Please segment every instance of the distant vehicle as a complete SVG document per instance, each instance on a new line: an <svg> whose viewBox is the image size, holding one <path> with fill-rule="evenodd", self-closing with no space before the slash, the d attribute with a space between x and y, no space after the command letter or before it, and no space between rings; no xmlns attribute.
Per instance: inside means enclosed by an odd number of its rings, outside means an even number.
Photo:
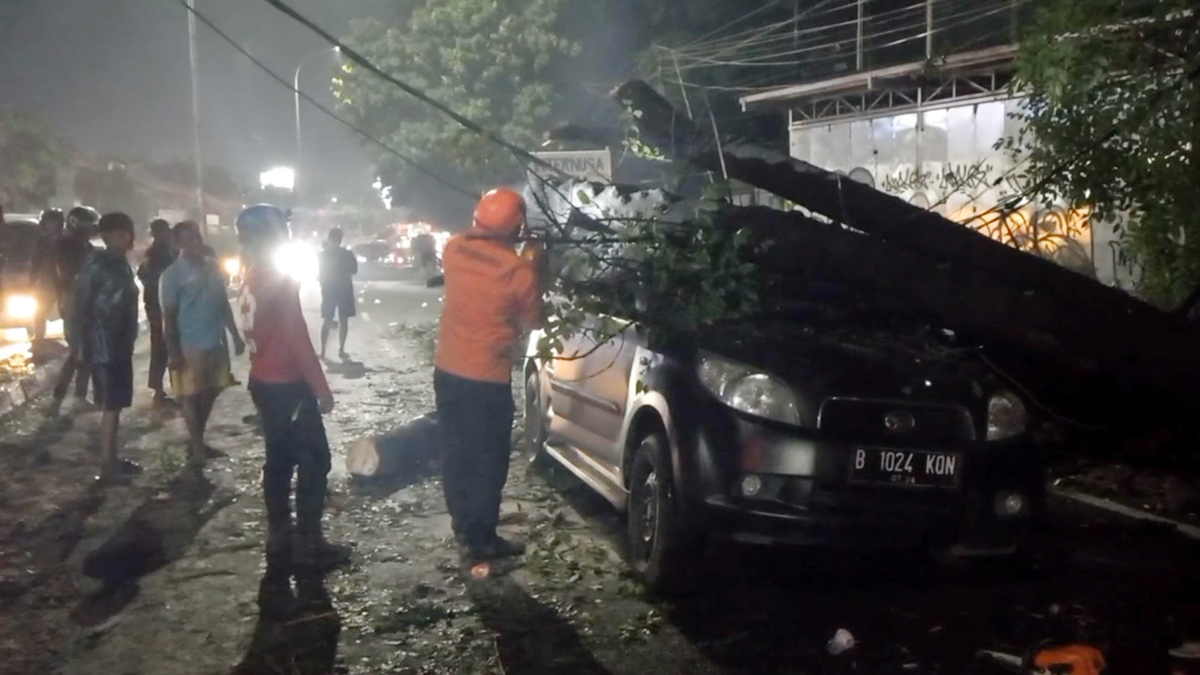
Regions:
<svg viewBox="0 0 1200 675"><path fill-rule="evenodd" d="M950 332L940 331L897 317L865 315L850 303L801 303L781 305L769 316L726 323L694 335L666 338L631 323L606 343L583 334L564 343L554 359L537 358L534 334L524 369L524 403L529 451L560 463L625 514L631 563L650 589L667 591L694 584L707 543L724 539L759 544L837 547L927 548L960 556L1015 554L1044 502L1043 460L1028 438L1027 402ZM594 335L613 335L597 317Z"/></svg>
<svg viewBox="0 0 1200 675"><path fill-rule="evenodd" d="M398 264L395 252L394 244L385 240L379 239L355 245L351 248L352 252L356 255L360 262Z"/></svg>
<svg viewBox="0 0 1200 675"><path fill-rule="evenodd" d="M35 217L17 219L17 214L6 215L6 223L0 227L0 327L5 328L25 327L30 329L38 312L38 300L33 288L32 271L33 257L39 235L39 228Z"/></svg>

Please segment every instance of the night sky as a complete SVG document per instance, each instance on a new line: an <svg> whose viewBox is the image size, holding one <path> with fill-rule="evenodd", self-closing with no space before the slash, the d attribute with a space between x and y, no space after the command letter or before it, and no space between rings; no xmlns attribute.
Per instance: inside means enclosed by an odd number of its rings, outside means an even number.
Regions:
<svg viewBox="0 0 1200 675"><path fill-rule="evenodd" d="M192 146L186 12L175 0L0 0L0 103L14 106L46 120L55 130L81 150L150 160L190 159ZM200 72L201 136L206 164L226 166L239 181L255 182L258 170L274 163L292 164L294 144L292 94L270 79L202 24L198 23ZM197 7L272 68L290 80L298 60L324 47L320 39L262 2L251 0L197 0ZM306 170L324 193L363 188L372 181L371 160L356 136L302 102ZM352 16L388 17L389 0L295 0L293 5L338 34L345 34ZM307 59L300 88L331 104L327 81L335 62L333 54Z"/></svg>

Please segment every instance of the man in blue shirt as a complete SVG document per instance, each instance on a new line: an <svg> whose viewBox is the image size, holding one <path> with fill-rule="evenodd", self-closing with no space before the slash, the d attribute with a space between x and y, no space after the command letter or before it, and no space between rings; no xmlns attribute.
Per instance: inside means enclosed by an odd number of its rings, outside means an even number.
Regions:
<svg viewBox="0 0 1200 675"><path fill-rule="evenodd" d="M227 329L232 338L236 354L244 352L244 344L236 326L225 289L225 281L214 259L208 255L197 224L190 220L176 225L173 231L180 256L161 274L159 294L173 390L179 398L189 433L189 465L196 469L202 468L208 456L215 453L204 444L204 432L216 398L222 389L233 384L225 335Z"/></svg>

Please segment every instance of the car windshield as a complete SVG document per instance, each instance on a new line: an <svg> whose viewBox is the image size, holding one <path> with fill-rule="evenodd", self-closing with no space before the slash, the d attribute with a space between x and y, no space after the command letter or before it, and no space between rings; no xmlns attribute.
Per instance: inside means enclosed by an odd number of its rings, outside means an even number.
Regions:
<svg viewBox="0 0 1200 675"><path fill-rule="evenodd" d="M16 223L8 223L0 228L0 252L6 261L29 261L32 257L36 246L38 231L37 225L33 223L18 222Z"/></svg>

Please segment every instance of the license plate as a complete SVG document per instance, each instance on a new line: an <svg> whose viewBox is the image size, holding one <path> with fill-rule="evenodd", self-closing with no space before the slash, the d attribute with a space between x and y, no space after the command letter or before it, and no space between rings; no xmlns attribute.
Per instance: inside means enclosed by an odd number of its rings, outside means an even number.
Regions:
<svg viewBox="0 0 1200 675"><path fill-rule="evenodd" d="M853 451L850 464L850 481L857 483L885 484L907 487L957 487L962 469L962 463L960 454L937 452L875 448L859 448Z"/></svg>

